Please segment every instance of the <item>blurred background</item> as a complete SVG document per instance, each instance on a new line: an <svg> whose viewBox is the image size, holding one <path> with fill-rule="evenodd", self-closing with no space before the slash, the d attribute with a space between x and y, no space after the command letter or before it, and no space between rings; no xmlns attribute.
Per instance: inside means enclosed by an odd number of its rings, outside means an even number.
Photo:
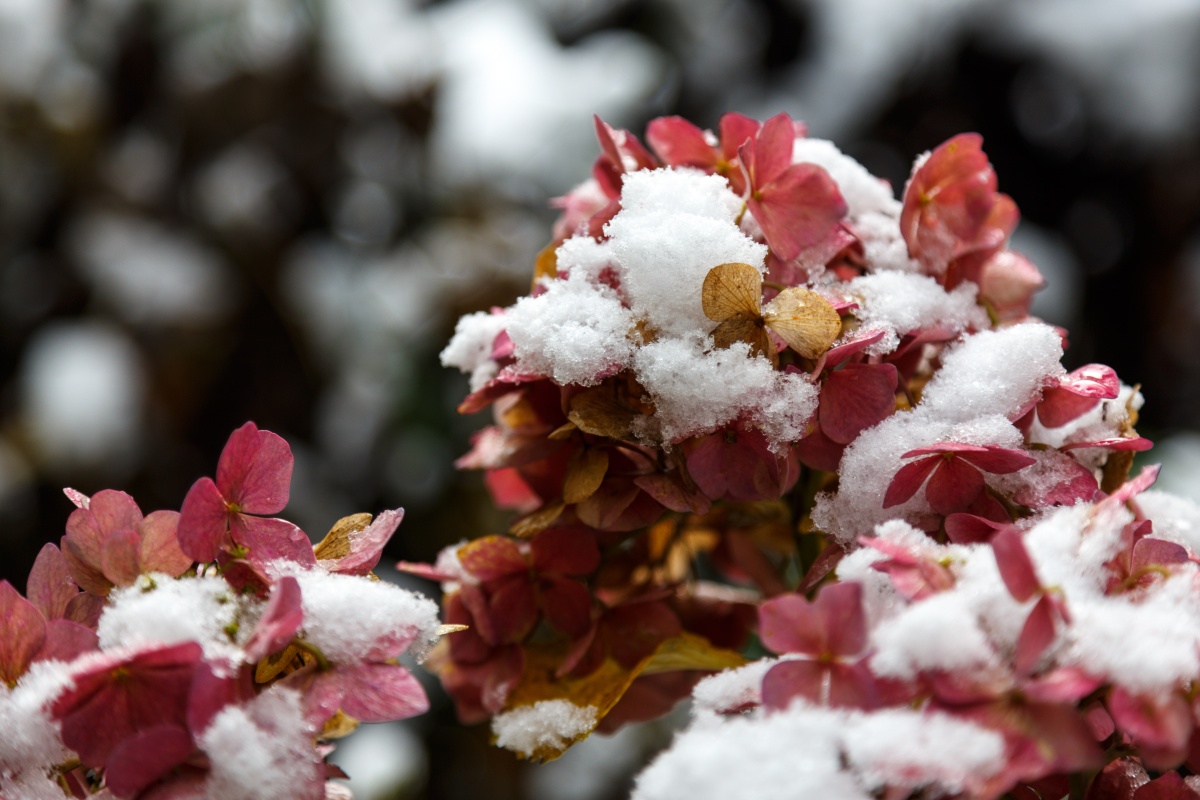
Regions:
<svg viewBox="0 0 1200 800"><path fill-rule="evenodd" d="M591 114L640 134L650 117L679 113L708 128L730 109L762 119L786 110L901 189L914 156L962 130L980 131L1001 183L1024 213L1013 245L1037 262L1049 281L1034 312L1071 332L1068 368L1102 360L1148 398L1138 430L1159 442L1150 459L1169 463L1159 484L1200 500L1200 26L1199 0L482 0L0 0L0 575L21 587L38 548L60 537L71 507L60 488L127 490L146 511L177 507L194 479L211 473L228 434L248 419L287 438L297 457L289 517L317 539L344 514L403 506L408 514L385 559L429 560L446 544L503 529L475 474L456 474L452 462L484 419L455 416L467 382L437 364L458 315L512 301L527 290L534 255L549 240L553 198L585 178L596 153ZM435 712L408 723L359 731L333 758L352 774L356 797L596 800L627 795L630 775L670 737L670 721L587 742L553 765L533 768L487 746L487 730L461 728L431 681Z"/></svg>

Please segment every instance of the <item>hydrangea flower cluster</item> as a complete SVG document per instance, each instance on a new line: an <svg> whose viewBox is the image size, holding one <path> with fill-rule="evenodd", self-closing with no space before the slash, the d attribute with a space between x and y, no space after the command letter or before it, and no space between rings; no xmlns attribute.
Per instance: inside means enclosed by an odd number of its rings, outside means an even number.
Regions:
<svg viewBox="0 0 1200 800"><path fill-rule="evenodd" d="M249 422L231 436L220 457L215 480L203 477L192 486L180 510L143 513L130 495L106 489L90 496L66 489L75 506L60 545L45 544L29 576L25 598L5 580L0 591L0 799L33 800L68 797L192 800L349 797L343 786L327 779L345 776L325 761L335 739L351 732L358 723L401 719L425 712L429 704L420 683L396 659L407 650L422 655L440 634L434 602L373 578L371 572L402 517L401 510L345 518L315 547L296 525L271 517L287 505L293 460L286 442Z"/></svg>
<svg viewBox="0 0 1200 800"><path fill-rule="evenodd" d="M597 120L601 152L591 178L562 198L553 241L538 258L532 292L509 307L464 317L442 359L470 375L471 391L459 410L494 414L459 465L483 470L496 504L519 513L510 531L449 548L433 566L401 565L444 582L446 618L470 627L437 647L430 659L466 722L491 719L497 742L529 757L552 758L591 731L658 715L691 692L694 722L639 779L635 797L1191 797L1200 763L1200 538L1200 506L1151 490L1155 468L1130 477L1134 453L1152 446L1134 430L1143 395L1102 364L1063 369L1066 333L1029 316L1031 299L1043 282L1035 265L1006 246L1018 219L974 133L956 136L917 160L901 198L856 162L782 113L764 123L729 113L713 133L678 118L656 119L642 142Z"/></svg>

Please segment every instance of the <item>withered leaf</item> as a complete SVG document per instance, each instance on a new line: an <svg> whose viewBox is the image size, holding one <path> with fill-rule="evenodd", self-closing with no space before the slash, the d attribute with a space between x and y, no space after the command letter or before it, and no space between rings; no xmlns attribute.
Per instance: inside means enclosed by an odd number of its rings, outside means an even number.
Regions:
<svg viewBox="0 0 1200 800"><path fill-rule="evenodd" d="M760 319L745 317L736 317L722 322L711 333L714 343L718 348L728 348L732 343L740 341L750 344L751 355L761 355L774 362L777 357L776 349Z"/></svg>
<svg viewBox="0 0 1200 800"><path fill-rule="evenodd" d="M622 404L613 394L609 387L599 386L578 393L571 399L568 419L580 430L586 433L621 440L629 438L633 421L637 414Z"/></svg>
<svg viewBox="0 0 1200 800"><path fill-rule="evenodd" d="M314 554L318 560L334 560L343 558L349 554L351 549L350 534L368 527L372 521L372 515L368 513L357 513L339 519L322 540L314 549Z"/></svg>
<svg viewBox="0 0 1200 800"><path fill-rule="evenodd" d="M354 732L359 727L359 721L339 709L335 714L326 721L318 737L323 740L331 740L343 738Z"/></svg>
<svg viewBox="0 0 1200 800"><path fill-rule="evenodd" d="M804 358L815 359L827 350L841 332L841 318L829 301L817 293L801 287L791 287L780 292L764 309L763 320L768 327Z"/></svg>
<svg viewBox="0 0 1200 800"><path fill-rule="evenodd" d="M759 270L748 264L733 262L719 265L709 270L702 287L702 305L705 315L714 321L721 322L739 317L757 319L760 315L762 288L762 276Z"/></svg>
<svg viewBox="0 0 1200 800"><path fill-rule="evenodd" d="M601 486L609 464L609 456L605 449L588 447L579 451L570 459L564 484L563 498L566 503L579 503L591 496Z"/></svg>
<svg viewBox="0 0 1200 800"><path fill-rule="evenodd" d="M520 538L530 538L551 526L558 518L562 514L565 504L561 502L556 502L517 520L510 526L509 533Z"/></svg>
<svg viewBox="0 0 1200 800"><path fill-rule="evenodd" d="M557 258L556 253L558 244L552 241L541 250L535 258L534 269L531 284L531 290L536 287L541 278L557 278Z"/></svg>

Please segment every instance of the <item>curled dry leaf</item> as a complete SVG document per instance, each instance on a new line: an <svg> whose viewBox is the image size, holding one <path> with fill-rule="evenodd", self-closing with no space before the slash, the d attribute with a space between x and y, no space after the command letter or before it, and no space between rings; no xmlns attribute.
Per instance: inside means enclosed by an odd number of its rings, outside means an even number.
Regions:
<svg viewBox="0 0 1200 800"><path fill-rule="evenodd" d="M791 287L783 290L764 308L762 304L762 275L755 267L742 263L726 263L714 267L706 276L702 289L702 307L706 316L719 324L712 334L715 345L722 349L737 341L748 342L753 354L760 354L776 362L777 358L775 347L768 331L773 332L804 358L814 359L826 351L841 332L841 317L831 303L816 292L800 287Z"/></svg>
<svg viewBox="0 0 1200 800"><path fill-rule="evenodd" d="M601 386L581 391L571 398L568 418L577 428L585 433L621 440L629 439L633 421L638 414L621 403L608 387Z"/></svg>
<svg viewBox="0 0 1200 800"><path fill-rule="evenodd" d="M314 554L318 560L340 559L349 554L351 549L350 534L364 529L372 523L372 515L368 513L357 513L342 518L337 521L319 544L314 549Z"/></svg>
<svg viewBox="0 0 1200 800"><path fill-rule="evenodd" d="M609 458L606 450L590 447L579 451L573 456L568 466L563 492L563 498L566 503L579 503L593 495L602 483L609 466Z"/></svg>
<svg viewBox="0 0 1200 800"><path fill-rule="evenodd" d="M509 533L514 536L521 538L531 538L542 531L550 527L561 515L565 507L564 503L556 502L518 519L510 526Z"/></svg>

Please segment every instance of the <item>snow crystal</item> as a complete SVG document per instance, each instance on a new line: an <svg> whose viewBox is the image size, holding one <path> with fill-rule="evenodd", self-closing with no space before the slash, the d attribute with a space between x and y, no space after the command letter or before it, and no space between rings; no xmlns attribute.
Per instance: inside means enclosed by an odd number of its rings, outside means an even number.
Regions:
<svg viewBox="0 0 1200 800"><path fill-rule="evenodd" d="M841 194L848 206L848 215L853 219L865 213L886 213L899 209L899 203L895 198L891 187L884 181L873 175L856 160L842 153L833 142L821 139L807 138L796 138L793 147L793 163L812 163L824 168L838 185Z"/></svg>
<svg viewBox="0 0 1200 800"><path fill-rule="evenodd" d="M491 357L496 336L504 329L506 317L502 314L496 314L480 311L462 317L458 320L453 337L440 354L441 364L447 367L454 367L470 375L470 390L474 392L480 389L496 375L498 367Z"/></svg>
<svg viewBox="0 0 1200 800"><path fill-rule="evenodd" d="M1065 373L1059 362L1063 355L1061 337L1052 327L1039 323L1025 323L994 331L981 331L943 353L942 367L925 388L921 402L922 407L944 419L957 422L986 414L1013 415L1034 399L1043 384Z"/></svg>
<svg viewBox="0 0 1200 800"><path fill-rule="evenodd" d="M911 605L889 620L887 625L872 630L872 642L877 651L871 659L872 670L881 676L911 678L920 670L969 670L989 664L995 660L992 648L979 623L978 614L972 606L964 602L957 592L945 592Z"/></svg>
<svg viewBox="0 0 1200 800"><path fill-rule="evenodd" d="M1003 737L997 733L942 713L922 713L906 709L888 709L853 717L844 737L844 746L847 758L869 788L876 789L886 785L916 788L933 783L953 794L976 786L984 780L999 773L1005 766Z"/></svg>
<svg viewBox="0 0 1200 800"><path fill-rule="evenodd" d="M908 246L899 229L899 220L900 208L898 203L893 213L866 213L853 220L852 225L864 248L864 257L871 272L876 273L887 271L907 273L915 273L921 270L921 263L909 257Z"/></svg>
<svg viewBox="0 0 1200 800"><path fill-rule="evenodd" d="M598 719L597 709L593 706L582 707L562 699L541 701L529 706L523 706L496 715L491 722L496 745L524 755L532 755L541 748L562 749L577 737L589 733L595 726Z"/></svg>
<svg viewBox="0 0 1200 800"><path fill-rule="evenodd" d="M684 797L694 800L769 797L778 800L806 800L817 797L864 800L869 797L850 774L842 771L838 755L845 715L834 712L811 709L799 703L784 711L763 716L700 717L638 777L632 800L673 800Z"/></svg>
<svg viewBox="0 0 1200 800"><path fill-rule="evenodd" d="M953 334L972 328L987 328L990 324L985 310L976 304L977 286L967 281L948 293L932 278L922 275L887 271L855 278L845 286L845 293L861 300L860 307L852 312L860 322L862 331L884 330L887 335L867 349L868 354L885 354L895 349L903 335L922 328L940 329Z"/></svg>
<svg viewBox="0 0 1200 800"><path fill-rule="evenodd" d="M638 349L634 356L634 364L639 380L654 399L662 440L673 441L714 430L745 413L763 428L768 438L776 442L797 440L803 435L805 423L816 409L818 389L803 376L777 372L766 358L750 356L749 345L737 341L728 348L705 352L705 340L694 336L687 338L664 338Z"/></svg>
<svg viewBox="0 0 1200 800"><path fill-rule="evenodd" d="M57 723L50 718L47 705L62 692L73 684L68 669L62 662L38 662L33 664L12 689L0 682L0 729L4 732L0 739L0 789L8 788L5 781L11 777L26 772L35 773L31 778L40 776L43 768L62 761L70 752L61 742Z"/></svg>
<svg viewBox="0 0 1200 800"><path fill-rule="evenodd" d="M727 669L702 679L693 689L694 708L696 712L727 713L761 703L762 681L767 671L781 659L763 658L734 669Z"/></svg>
<svg viewBox="0 0 1200 800"><path fill-rule="evenodd" d="M219 712L200 737L200 745L209 757L211 768L206 788L208 800L264 800L297 794L297 786L320 780L320 760L312 744L311 734L304 719L301 696L295 690L274 686L245 705L229 705Z"/></svg>
<svg viewBox="0 0 1200 800"><path fill-rule="evenodd" d="M615 291L606 285L590 283L585 276L572 274L565 280L553 280L547 283L547 291L538 296L521 298L504 316L507 330L513 343L518 369L548 376L560 385L571 384L592 385L626 365L633 351L633 343L628 337L635 324L633 314L622 305Z"/></svg>
<svg viewBox="0 0 1200 800"><path fill-rule="evenodd" d="M382 660L398 655L411 641L419 656L436 641L438 624L436 605L427 598L382 581L367 581L358 577L320 571L301 571L284 562L275 562L272 569L294 575L300 584L304 619L302 630L303 638L320 649L334 663L350 663Z"/></svg>
<svg viewBox="0 0 1200 800"><path fill-rule="evenodd" d="M622 209L604 228L611 240L623 292L633 312L662 333L678 335L709 331L716 325L702 313L701 290L705 278L712 267L731 262L747 263L762 270L767 248L746 236L733 222L736 211L724 211L733 195L722 178L685 170L657 170L635 173L626 177ZM629 192L634 205L624 206L625 192Z"/></svg>
<svg viewBox="0 0 1200 800"><path fill-rule="evenodd" d="M601 242L587 235L579 235L565 240L556 251L556 261L558 270L567 272L572 276L580 276L596 282L604 269L613 265L612 243L608 240Z"/></svg>
<svg viewBox="0 0 1200 800"><path fill-rule="evenodd" d="M1141 494L1137 499L1138 506L1147 517L1153 520L1153 532L1156 537L1175 542L1187 547L1195 554L1200 554L1200 505L1191 500L1161 491L1152 489Z"/></svg>
<svg viewBox="0 0 1200 800"><path fill-rule="evenodd" d="M193 640L201 644L208 659L235 657L239 654L232 630L248 635L249 631L239 631L239 621L249 611L248 600L237 595L223 578L212 576L178 580L165 574L154 573L141 576L133 586L114 589L100 619L97 631L102 649L151 644L169 645Z"/></svg>

